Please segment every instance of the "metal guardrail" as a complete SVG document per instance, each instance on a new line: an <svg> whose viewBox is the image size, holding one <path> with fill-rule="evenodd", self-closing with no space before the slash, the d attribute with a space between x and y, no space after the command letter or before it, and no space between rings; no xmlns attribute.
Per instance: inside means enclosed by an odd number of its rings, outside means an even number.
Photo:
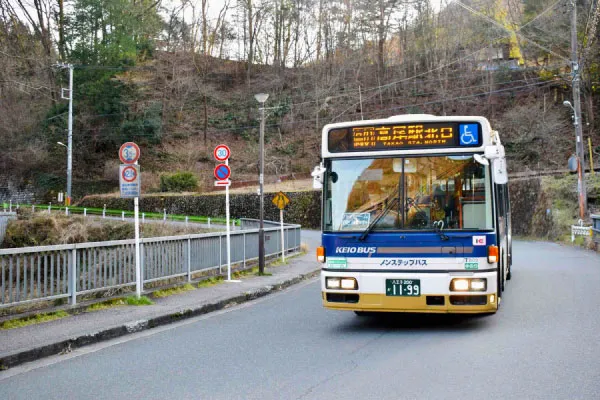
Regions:
<svg viewBox="0 0 600 400"><path fill-rule="evenodd" d="M0 250L1 285L0 298L0 308L38 301L69 298L72 305L76 304L77 296L85 294L128 286L135 286L135 240L115 241L5 249ZM216 269L222 274L227 261L226 232L141 239L141 269L144 283L186 276L189 282L194 273ZM231 231L231 263L246 266L247 262L258 258L258 229ZM279 223L276 227L265 228L265 253L268 257L282 252ZM297 251L300 247L301 225L284 225L284 243L286 252Z"/></svg>
<svg viewBox="0 0 600 400"><path fill-rule="evenodd" d="M592 222L592 233L593 239L596 243L600 243L600 215L596 215L592 214L591 216Z"/></svg>

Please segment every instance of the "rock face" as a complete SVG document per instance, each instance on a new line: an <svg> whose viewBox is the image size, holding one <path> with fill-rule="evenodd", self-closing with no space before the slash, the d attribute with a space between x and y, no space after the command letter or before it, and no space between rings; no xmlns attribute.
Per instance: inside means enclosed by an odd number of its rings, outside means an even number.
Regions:
<svg viewBox="0 0 600 400"><path fill-rule="evenodd" d="M554 226L550 199L544 191L540 177L532 178L513 180L509 182L510 198L511 204L512 230L514 235L542 237L546 238L553 236Z"/></svg>

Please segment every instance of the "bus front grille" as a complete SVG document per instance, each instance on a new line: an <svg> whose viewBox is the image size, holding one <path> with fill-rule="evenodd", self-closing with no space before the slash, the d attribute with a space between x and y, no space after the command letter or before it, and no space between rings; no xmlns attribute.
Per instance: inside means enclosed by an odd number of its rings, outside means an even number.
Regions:
<svg viewBox="0 0 600 400"><path fill-rule="evenodd" d="M347 303L358 303L359 299L359 295L357 294L335 293L327 293L326 295L326 299L328 302Z"/></svg>
<svg viewBox="0 0 600 400"><path fill-rule="evenodd" d="M450 295L450 303L453 305L487 305L487 295Z"/></svg>

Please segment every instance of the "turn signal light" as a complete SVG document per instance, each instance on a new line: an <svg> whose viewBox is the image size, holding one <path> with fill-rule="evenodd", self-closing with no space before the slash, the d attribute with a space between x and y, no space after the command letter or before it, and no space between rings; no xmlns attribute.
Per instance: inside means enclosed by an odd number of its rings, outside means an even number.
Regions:
<svg viewBox="0 0 600 400"><path fill-rule="evenodd" d="M321 263L324 263L325 261L325 249L323 246L319 246L316 251L317 255L317 261Z"/></svg>
<svg viewBox="0 0 600 400"><path fill-rule="evenodd" d="M498 262L499 258L499 251L497 246L495 246L491 245L493 246L488 246L488 262L490 263L494 263Z"/></svg>

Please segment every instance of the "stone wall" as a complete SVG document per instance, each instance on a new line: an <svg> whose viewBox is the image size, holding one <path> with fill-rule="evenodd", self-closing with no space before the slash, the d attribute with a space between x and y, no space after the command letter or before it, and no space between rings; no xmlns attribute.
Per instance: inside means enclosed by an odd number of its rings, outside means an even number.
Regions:
<svg viewBox="0 0 600 400"><path fill-rule="evenodd" d="M510 180L509 185L511 206L512 226L513 234L523 236L549 237L553 230L553 226L551 206L550 200L543 190L541 178L536 177L534 178L518 179Z"/></svg>
<svg viewBox="0 0 600 400"><path fill-rule="evenodd" d="M6 175L0 175L0 203L9 203L11 200L13 204L22 203L35 203L36 197L34 185L28 182L16 182Z"/></svg>
<svg viewBox="0 0 600 400"><path fill-rule="evenodd" d="M512 212L513 234L523 236L550 237L553 230L553 226L550 203L546 195L543 191L540 178L530 178L510 181L509 187ZM168 214L197 215L212 217L225 217L225 206L224 195L202 195L156 196L143 196L140 201L140 209L145 212L157 212L162 213L165 208ZM300 224L305 228L319 229L321 216L321 193L317 191L286 193L291 201L284 213L285 222ZM231 194L230 199L230 210L232 218L259 218L259 196L255 194ZM107 208L112 209L133 210L133 200L102 196L90 196L83 199L79 206L101 208L106 204ZM265 198L265 220L279 221L279 210L271 203L274 193L266 193Z"/></svg>
<svg viewBox="0 0 600 400"><path fill-rule="evenodd" d="M162 196L152 195L142 197L139 202L141 211L162 213L166 209L167 214L194 215L212 217L224 217L226 213L224 195L198 195ZM285 193L290 199L290 203L284 211L284 222L299 224L304 228L319 229L321 217L321 192L315 191ZM230 213L232 218L246 218L259 219L260 201L258 194L230 194ZM92 207L101 208L105 206L110 209L133 210L133 200L102 196L87 196L78 205L84 207ZM264 193L264 220L279 221L279 210L272 202L275 193Z"/></svg>

